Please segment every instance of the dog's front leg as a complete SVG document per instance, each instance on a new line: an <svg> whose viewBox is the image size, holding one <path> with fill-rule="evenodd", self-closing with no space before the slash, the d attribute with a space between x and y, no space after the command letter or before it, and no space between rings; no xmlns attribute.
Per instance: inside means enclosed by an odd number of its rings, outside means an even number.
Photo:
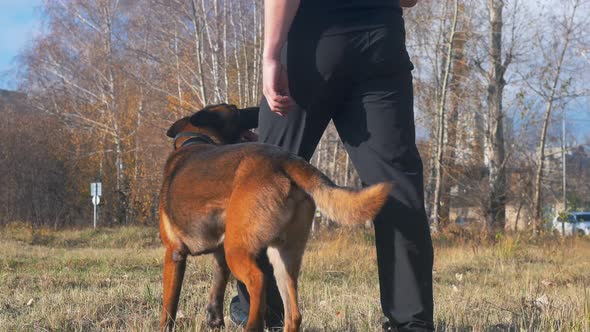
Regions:
<svg viewBox="0 0 590 332"><path fill-rule="evenodd" d="M186 254L181 253L173 248L167 246L164 263L163 284L163 305L160 323L160 331L172 331L174 327L180 294L186 266Z"/></svg>
<svg viewBox="0 0 590 332"><path fill-rule="evenodd" d="M207 306L207 323L210 329L219 329L224 327L223 304L224 296L229 277L230 272L225 259L225 253L224 252L223 247L213 253L215 266L213 285L209 295L209 302Z"/></svg>

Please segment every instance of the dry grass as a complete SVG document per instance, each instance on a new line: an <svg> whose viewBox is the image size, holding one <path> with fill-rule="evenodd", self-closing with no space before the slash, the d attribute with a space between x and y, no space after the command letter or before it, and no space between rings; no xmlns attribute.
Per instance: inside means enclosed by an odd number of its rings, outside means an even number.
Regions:
<svg viewBox="0 0 590 332"><path fill-rule="evenodd" d="M28 229L19 225L0 228L0 331L115 331L156 331L160 310L162 250L156 229L132 227L110 229L66 231L38 231L33 237ZM531 241L516 237L499 238L492 241L451 240L442 236L436 240L435 284L437 329L445 331L590 331L590 240L581 238L564 240L553 238ZM312 240L307 250L301 280L301 304L305 331L377 331L381 317L372 234L363 230L338 230L322 234ZM210 257L199 257L190 259L180 305L184 317L178 321L182 331L204 331L204 307L211 277ZM238 331L225 317L229 331ZM234 291L233 282L227 299Z"/></svg>

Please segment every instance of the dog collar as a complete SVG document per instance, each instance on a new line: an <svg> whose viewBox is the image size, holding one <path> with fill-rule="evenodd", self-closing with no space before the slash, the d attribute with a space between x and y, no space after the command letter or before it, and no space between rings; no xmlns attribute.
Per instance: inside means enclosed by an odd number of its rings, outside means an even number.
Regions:
<svg viewBox="0 0 590 332"><path fill-rule="evenodd" d="M190 138L183 142L181 146L179 147L182 147L198 143L216 144L209 136L201 133L193 132L181 132L175 136L173 145L175 150L176 148L177 150L177 140L183 137L190 137Z"/></svg>

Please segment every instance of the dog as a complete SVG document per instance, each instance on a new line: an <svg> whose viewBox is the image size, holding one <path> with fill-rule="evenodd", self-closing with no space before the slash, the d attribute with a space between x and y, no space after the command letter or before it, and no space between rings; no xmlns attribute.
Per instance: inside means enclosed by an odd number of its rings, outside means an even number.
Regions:
<svg viewBox="0 0 590 332"><path fill-rule="evenodd" d="M264 331L265 289L263 273L256 263L256 257L265 249L271 262L284 306L284 330L288 332L299 331L302 318L297 306L297 281L304 251L317 205L330 218L344 225L360 225L374 217L383 206L392 187L392 183L380 183L361 190L338 187L316 168L304 160L275 146L256 143L240 143L240 138L258 125L258 108L239 109L234 105L220 104L206 107L191 116L180 119L169 128L167 136L174 139L174 149L166 162L159 206L161 239L166 248L163 273L163 305L160 323L161 330L173 330L188 255L212 254L215 262L214 278L207 305L207 326L213 330L224 327L223 299L230 272L246 285L251 301L246 331Z"/></svg>

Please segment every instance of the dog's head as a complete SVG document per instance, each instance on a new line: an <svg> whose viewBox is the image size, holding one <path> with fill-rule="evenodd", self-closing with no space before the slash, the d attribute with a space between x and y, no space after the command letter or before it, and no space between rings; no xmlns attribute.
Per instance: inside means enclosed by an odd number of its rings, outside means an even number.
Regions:
<svg viewBox="0 0 590 332"><path fill-rule="evenodd" d="M175 138L179 133L186 132L193 132L205 134L222 144L231 144L240 142L242 138L251 141L254 134L248 130L258 127L258 116L259 108L255 107L239 109L234 105L225 104L210 105L197 112L191 116L182 118L174 123L167 132L168 137Z"/></svg>

